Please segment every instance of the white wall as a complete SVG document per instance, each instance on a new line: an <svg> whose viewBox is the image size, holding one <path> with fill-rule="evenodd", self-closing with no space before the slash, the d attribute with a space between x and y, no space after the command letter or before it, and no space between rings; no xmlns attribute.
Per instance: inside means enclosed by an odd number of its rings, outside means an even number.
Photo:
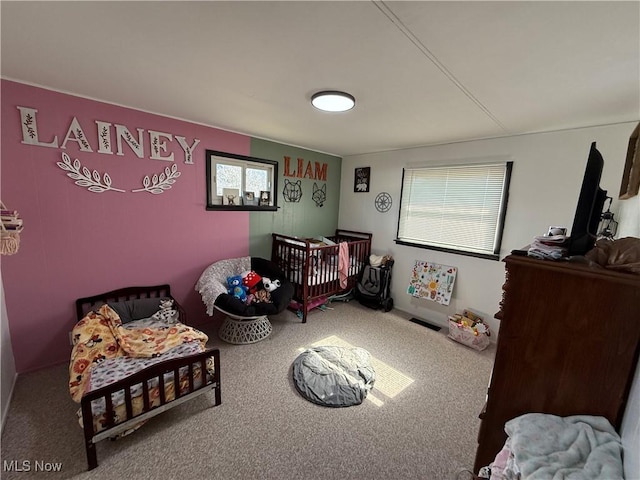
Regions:
<svg viewBox="0 0 640 480"><path fill-rule="evenodd" d="M623 447L624 465L624 476L626 480L640 480L640 361L636 368L635 377L629 397L627 400L627 406L621 428L621 434Z"/></svg>
<svg viewBox="0 0 640 480"><path fill-rule="evenodd" d="M635 376L630 395L627 401L627 407L621 429L621 433L624 450L624 472L626 480L640 480L640 361L636 369ZM640 194L620 202L618 219L619 223L618 234L621 239L627 236L640 237Z"/></svg>
<svg viewBox="0 0 640 480"><path fill-rule="evenodd" d="M621 429L621 433L624 450L625 479L630 480L640 480L640 361L636 369L635 376L630 395L627 401L627 407ZM618 231L620 239L627 236L640 237L640 194L620 202L619 215L619 226Z"/></svg>
<svg viewBox="0 0 640 480"><path fill-rule="evenodd" d="M615 216L619 222L618 231L618 238L623 238L628 236L635 237L640 237L640 195L637 195L628 199L620 201L619 209L619 215Z"/></svg>
<svg viewBox="0 0 640 480"><path fill-rule="evenodd" d="M339 228L373 232L373 253L394 255L396 262L393 268L392 293L396 307L420 318L446 326L446 316L468 307L483 313L493 331L497 332L500 323L492 317L499 309L504 279L504 266L500 262L398 245L394 243L397 228L402 172L402 167L463 161L491 157L509 158L514 161L509 200L501 254L501 259L512 250L526 246L534 236L546 233L548 225L571 226L591 142L595 141L606 162L601 184L614 199L612 211L617 214L619 205L617 201L629 138L637 122L618 125L468 142L348 157L343 158ZM406 293L410 272L416 259L425 260L458 267L458 274L450 307L444 307L428 301L411 297ZM640 480L640 365L638 367L621 430L625 454L625 479ZM639 230L638 197L631 205L622 205L623 231L634 237ZM371 166L370 193L353 193L354 168ZM375 195L384 191L390 193L393 199L393 208L385 214L377 212L374 206Z"/></svg>
<svg viewBox="0 0 640 480"><path fill-rule="evenodd" d="M619 191L629 138L637 122L617 125L458 143L346 157L343 159L339 224L340 228L373 232L373 253L394 255L396 262L393 268L392 294L396 308L433 323L445 325L447 316L468 307L483 313L492 331L497 332L500 323L492 317L499 309L504 279L504 266L501 262L399 245L395 244L403 167L495 158L510 159L514 162L501 254L501 259L512 250L527 246L534 236L546 233L548 226L554 225L571 227L591 142L595 141L606 162L601 184L615 199ZM410 273L416 259L458 267L458 273L451 303L447 308L423 299L416 299L406 293ZM371 166L370 193L353 193L354 168ZM387 213L378 213L373 205L376 195L383 191L392 194L393 208ZM617 204L614 200L612 211L616 210Z"/></svg>
<svg viewBox="0 0 640 480"><path fill-rule="evenodd" d="M1 401L0 406L2 422L2 427L4 426L5 420L7 414L16 377L16 371L9 330L6 307L4 299L4 290L1 275L0 277L0 336L1 341L0 351L1 373L0 398Z"/></svg>

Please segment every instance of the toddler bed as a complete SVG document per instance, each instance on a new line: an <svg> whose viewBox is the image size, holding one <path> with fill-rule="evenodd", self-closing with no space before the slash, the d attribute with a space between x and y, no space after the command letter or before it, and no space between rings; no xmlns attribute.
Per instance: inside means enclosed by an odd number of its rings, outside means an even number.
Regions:
<svg viewBox="0 0 640 480"><path fill-rule="evenodd" d="M78 415L80 424L84 430L86 452L89 471L98 465L95 445L98 441L128 434L154 416L211 390L215 392L215 405L221 404L219 349L206 349L207 335L185 324L186 318L184 310L171 296L169 285L140 287L130 287L76 300L76 312L78 320L72 332L73 347L69 369L70 376L69 385L72 398L81 405Z"/></svg>
<svg viewBox="0 0 640 480"><path fill-rule="evenodd" d="M316 239L306 239L273 233L271 259L284 273L294 286L293 300L299 304L303 323L306 322L308 311L320 301L334 295L354 288L362 271L370 256L372 234L338 229L333 236Z"/></svg>

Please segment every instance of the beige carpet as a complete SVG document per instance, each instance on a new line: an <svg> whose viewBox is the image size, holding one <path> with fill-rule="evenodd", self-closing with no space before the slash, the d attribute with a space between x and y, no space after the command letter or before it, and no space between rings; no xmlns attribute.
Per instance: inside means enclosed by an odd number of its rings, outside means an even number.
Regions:
<svg viewBox="0 0 640 480"><path fill-rule="evenodd" d="M448 340L445 329L437 332L408 321L409 316L397 311L387 313L367 309L352 301L348 303L335 302L328 311L313 310L305 325L290 311L271 318L274 333L261 343L239 346L222 343L216 336L218 321L199 327L210 335L210 343L221 349L222 405L211 408L210 393L155 417L134 434L116 441L104 440L97 445L99 468L87 473L82 431L75 418L77 407L68 394L66 365L19 376L2 436L2 479L48 478L111 479L323 479L455 480L457 471L472 468L479 424L478 415L483 406L495 349L478 352ZM309 403L298 394L291 379L291 364L301 350L315 344L353 345L367 349L372 355L377 375L376 386L362 405L345 408L328 408ZM29 472L5 471L12 460ZM36 467L61 470L36 472Z"/></svg>

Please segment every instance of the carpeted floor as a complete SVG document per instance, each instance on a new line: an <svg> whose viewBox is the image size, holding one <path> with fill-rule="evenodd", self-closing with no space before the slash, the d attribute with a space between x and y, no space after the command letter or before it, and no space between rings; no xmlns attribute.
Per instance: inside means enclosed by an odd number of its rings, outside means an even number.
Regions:
<svg viewBox="0 0 640 480"><path fill-rule="evenodd" d="M482 410L493 361L494 347L480 353L447 339L445 329L437 332L409 321L409 316L395 310L387 313L368 309L353 302L331 304L331 310L311 312L305 325L290 311L271 318L273 334L261 343L239 346L222 343L217 337L218 321L200 327L221 351L222 405L212 408L210 393L155 417L135 433L117 441L104 440L97 445L99 467L87 473L82 431L76 420L77 405L70 398L67 387L68 375L66 365L19 376L2 436L2 478L155 479L314 479L455 480L457 471L473 468L478 426L478 413ZM363 347L373 355L377 377L375 388L362 405L345 408L328 408L309 403L298 394L291 379L291 364L301 350L314 344L343 344ZM11 460L30 472L7 471ZM61 470L36 472L36 466Z"/></svg>

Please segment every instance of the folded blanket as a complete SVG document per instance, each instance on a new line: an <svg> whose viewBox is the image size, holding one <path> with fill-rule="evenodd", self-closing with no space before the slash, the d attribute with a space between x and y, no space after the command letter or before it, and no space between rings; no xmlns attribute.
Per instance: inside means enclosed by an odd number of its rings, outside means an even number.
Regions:
<svg viewBox="0 0 640 480"><path fill-rule="evenodd" d="M623 480L622 449L620 437L605 417L582 415L563 417L545 414L531 413L512 419L506 423L505 430L509 437L510 447L523 480Z"/></svg>

